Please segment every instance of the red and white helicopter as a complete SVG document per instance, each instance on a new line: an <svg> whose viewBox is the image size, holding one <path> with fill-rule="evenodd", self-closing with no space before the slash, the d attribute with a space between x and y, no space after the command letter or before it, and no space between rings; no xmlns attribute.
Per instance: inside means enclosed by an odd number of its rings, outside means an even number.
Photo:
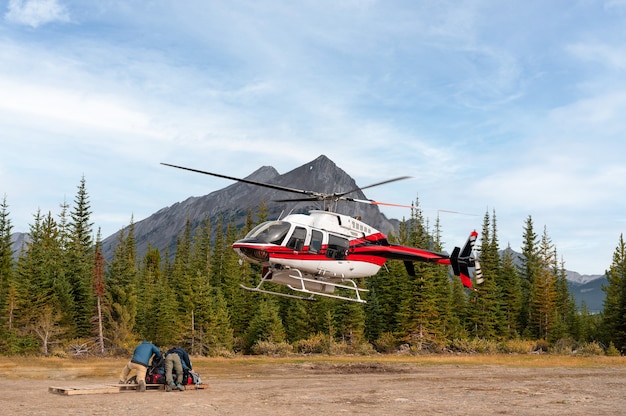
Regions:
<svg viewBox="0 0 626 416"><path fill-rule="evenodd" d="M365 278L376 274L389 258L403 261L410 276L415 276L413 262L425 262L452 266L453 275L459 276L465 288L473 288L469 268L474 269L475 283L482 283L482 275L474 246L478 233L473 230L463 248L455 247L451 255L431 251L419 248L390 244L384 234L356 218L326 210L313 210L306 214L290 214L279 220L263 222L250 231L244 238L235 242L232 247L243 260L261 265L263 269L260 283L254 288L240 285L247 290L313 301L315 295L365 303L360 294L368 290L358 287L354 279ZM306 195L302 198L281 200L275 202L300 201L322 201L326 205L342 200L378 205L399 205L345 197L352 192L408 178L404 176L339 193L329 194L303 190L238 178L166 163L160 163L163 165L273 189ZM261 289L265 282L281 284L302 295L283 293ZM338 288L347 290L352 296L345 296L334 293Z"/></svg>

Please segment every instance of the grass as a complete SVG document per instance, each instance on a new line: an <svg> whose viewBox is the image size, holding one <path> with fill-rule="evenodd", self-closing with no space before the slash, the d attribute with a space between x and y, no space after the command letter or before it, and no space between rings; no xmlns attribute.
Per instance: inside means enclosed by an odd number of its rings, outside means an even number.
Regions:
<svg viewBox="0 0 626 416"><path fill-rule="evenodd" d="M540 354L471 354L467 355L426 355L422 356L388 355L364 356L334 356L320 355L277 357L255 356L243 356L232 358L191 357L195 371L212 378L226 378L255 375L261 375L272 368L306 363L337 365L363 364L433 366L459 365L464 366L480 366L491 365L515 368L550 368L559 367L582 368L601 368L606 367L626 369L626 357L615 357L593 356L589 357ZM78 359L51 357L17 357L0 357L0 377L12 379L44 379L67 380L86 378L107 378L116 380L122 368L129 358L96 358Z"/></svg>

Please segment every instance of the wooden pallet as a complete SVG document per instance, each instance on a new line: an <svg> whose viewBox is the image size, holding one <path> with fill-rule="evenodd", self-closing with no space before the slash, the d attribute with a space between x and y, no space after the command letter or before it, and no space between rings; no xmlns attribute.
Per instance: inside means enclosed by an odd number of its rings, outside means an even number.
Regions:
<svg viewBox="0 0 626 416"><path fill-rule="evenodd" d="M209 389L210 385L206 383L202 383L197 385L193 384L189 385L185 385L185 390L200 390Z"/></svg>
<svg viewBox="0 0 626 416"><path fill-rule="evenodd" d="M98 385L73 387L49 387L48 391L53 394L68 395L108 394L119 393L125 391L137 390L138 384L109 384L107 385ZM204 383L197 385L190 385L184 386L186 390L195 390L208 389L209 385ZM165 390L165 386L162 384L146 384L146 390Z"/></svg>
<svg viewBox="0 0 626 416"><path fill-rule="evenodd" d="M138 386L137 384L111 384L109 385L74 386L70 387L49 387L48 391L51 393L65 395L77 395L100 394L108 394L119 393L123 391L136 390ZM153 390L164 389L163 385L157 384L146 384L146 390L150 389Z"/></svg>

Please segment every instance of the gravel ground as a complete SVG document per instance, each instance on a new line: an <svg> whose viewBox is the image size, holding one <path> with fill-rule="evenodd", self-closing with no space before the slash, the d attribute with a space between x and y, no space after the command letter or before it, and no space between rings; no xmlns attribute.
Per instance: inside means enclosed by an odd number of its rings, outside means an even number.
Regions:
<svg viewBox="0 0 626 416"><path fill-rule="evenodd" d="M82 389L116 383L115 377L48 378L44 379L31 378L19 379L0 378L0 412L5 415L119 415L140 412L144 414L170 414L233 415L291 415L307 413L313 415L349 414L394 415L435 414L458 415L626 415L626 372L624 366L525 368L497 365L421 365L358 363L343 364L315 363L279 364L253 366L232 374L221 373L211 376L200 372L209 389L178 392L149 390L144 393L129 391L112 394L65 395L49 393L49 387L74 388Z"/></svg>

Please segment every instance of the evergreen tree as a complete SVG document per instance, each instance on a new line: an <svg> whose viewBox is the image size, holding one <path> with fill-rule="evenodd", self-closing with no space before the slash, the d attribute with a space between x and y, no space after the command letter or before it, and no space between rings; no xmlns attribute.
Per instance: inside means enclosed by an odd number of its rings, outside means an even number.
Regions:
<svg viewBox="0 0 626 416"><path fill-rule="evenodd" d="M602 316L602 333L605 344L613 343L615 347L623 353L626 352L626 244L624 241L623 234L621 234L613 256L611 267L606 272L607 286L602 287L605 293L604 308Z"/></svg>
<svg viewBox="0 0 626 416"><path fill-rule="evenodd" d="M188 344L188 340L191 340L195 327L195 300L193 284L193 280L194 274L192 260L192 249L191 224L188 217L182 234L178 238L174 263L172 273L167 281L175 297L178 306L175 321L172 326L180 328L179 336L181 339L178 343Z"/></svg>
<svg viewBox="0 0 626 416"><path fill-rule="evenodd" d="M203 337L202 348L199 353L218 355L222 353L228 353L232 351L235 343L234 336L228 312L227 303L220 290L216 288L211 294L209 298L209 314L210 318L203 327L205 336Z"/></svg>
<svg viewBox="0 0 626 416"><path fill-rule="evenodd" d="M519 327L525 337L531 337L539 335L534 330L533 324L534 318L532 314L534 301L533 296L535 292L534 288L536 276L540 270L540 266L537 243L537 236L534 230L533 222L530 215L526 221L524 229L521 263L518 270L521 283L522 301L522 305L519 320Z"/></svg>
<svg viewBox="0 0 626 416"><path fill-rule="evenodd" d="M274 297L265 296L260 302L256 315L252 319L245 335L245 348L248 350L260 341L265 341L273 343L279 343L285 341L285 332L278 311L278 307L276 306Z"/></svg>
<svg viewBox="0 0 626 416"><path fill-rule="evenodd" d="M557 280L555 250L550 238L548 236L545 226L539 247L539 269L535 276L532 295L533 301L531 316L533 317L534 332L542 339L548 340L551 336L558 315L557 310Z"/></svg>
<svg viewBox="0 0 626 416"><path fill-rule="evenodd" d="M105 301L106 290L105 277L105 270L106 266L104 257L102 253L101 246L100 230L98 230L96 242L94 263L93 278L94 285L93 290L96 300L96 308L94 317L92 318L93 326L93 332L97 351L100 355L104 355L106 350L104 332L104 315L103 311L107 308Z"/></svg>
<svg viewBox="0 0 626 416"><path fill-rule="evenodd" d="M120 230L117 246L114 251L113 258L107 272L106 284L108 288L107 297L107 303L109 307L105 314L105 335L110 342L114 353L118 353L131 351L137 341L137 336L135 327L137 314L137 294L138 270L136 258L136 245L134 233L134 224L132 220L126 230Z"/></svg>
<svg viewBox="0 0 626 416"><path fill-rule="evenodd" d="M497 287L496 278L498 275L500 265L497 240L493 229L488 211L484 217L481 239L480 253L480 262L484 281L481 285L476 285L475 290L470 296L471 304L468 318L471 323L471 328L470 332L477 337L487 339L496 339L500 324L499 320L500 312L497 296Z"/></svg>
<svg viewBox="0 0 626 416"><path fill-rule="evenodd" d="M71 289L65 277L62 265L62 248L60 242L58 225L49 212L44 218L38 211L35 217L35 222L30 228L29 237L30 241L19 258L17 271L19 282L19 287L17 291L16 325L30 337L38 342L40 351L43 355L49 355L51 347L61 341L61 337L68 329L63 323L68 321L68 314L64 315L73 309L71 303Z"/></svg>
<svg viewBox="0 0 626 416"><path fill-rule="evenodd" d="M409 277L405 295L398 312L398 332L400 339L408 343L414 348L418 350L425 348L439 348L444 339L444 327L438 304L441 300L437 288L437 266L423 263L415 263L415 276ZM409 241L412 246L428 248L430 244L430 238L424 225L424 218L416 202L416 207L413 211L409 231Z"/></svg>
<svg viewBox="0 0 626 416"><path fill-rule="evenodd" d="M7 200L5 195L0 206L0 339L4 331L8 329L12 320L11 308L8 301L9 289L11 285L14 265L13 252L11 244L11 233L12 227L9 215Z"/></svg>
<svg viewBox="0 0 626 416"><path fill-rule="evenodd" d="M335 301L333 310L334 324L336 332L336 336L348 345L356 347L364 342L365 315L362 304L348 301Z"/></svg>
<svg viewBox="0 0 626 416"><path fill-rule="evenodd" d="M192 320L191 333L189 334L190 352L194 354L203 354L210 350L210 335L209 331L214 319L212 308L213 304L213 295L209 277L211 268L210 257L211 259L211 231L209 218L205 217L203 221L197 229L196 234L192 246L190 274L190 287L189 300L192 311ZM228 316L228 311L224 309L224 313Z"/></svg>
<svg viewBox="0 0 626 416"><path fill-rule="evenodd" d="M286 332L287 341L294 343L300 340L307 339L312 333L312 325L309 312L307 308L307 302L295 301L293 299L283 298L286 302L283 302L280 310L283 324Z"/></svg>
<svg viewBox="0 0 626 416"><path fill-rule="evenodd" d="M504 324L502 328L504 338L516 338L519 334L519 317L522 306L522 297L520 281L517 270L513 261L512 251L509 245L505 251L502 260L502 267L499 280L500 280L501 305Z"/></svg>
<svg viewBox="0 0 626 416"><path fill-rule="evenodd" d="M67 261L65 266L68 281L72 288L72 301L74 310L73 314L75 318L73 325L75 329L75 335L79 337L88 337L92 335L91 320L95 306L95 299L93 291L94 284L93 279L94 249L92 235L92 228L93 224L90 220L91 212L84 176L81 180L71 213L71 220L68 225L68 234L69 245L66 252Z"/></svg>

